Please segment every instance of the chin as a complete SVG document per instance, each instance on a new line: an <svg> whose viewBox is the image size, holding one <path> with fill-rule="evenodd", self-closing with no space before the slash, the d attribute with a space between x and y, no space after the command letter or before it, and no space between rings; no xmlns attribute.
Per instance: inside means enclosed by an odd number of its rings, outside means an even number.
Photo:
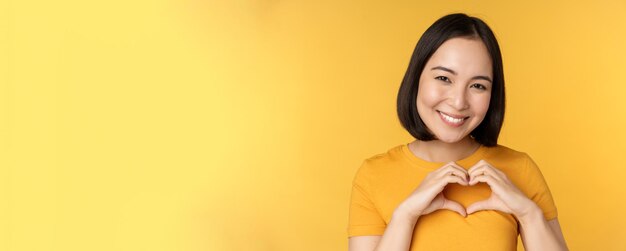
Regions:
<svg viewBox="0 0 626 251"><path fill-rule="evenodd" d="M442 137L436 136L436 139L444 143L446 143L450 144L459 142L463 140L468 135L461 137L449 137L451 136L446 137Z"/></svg>

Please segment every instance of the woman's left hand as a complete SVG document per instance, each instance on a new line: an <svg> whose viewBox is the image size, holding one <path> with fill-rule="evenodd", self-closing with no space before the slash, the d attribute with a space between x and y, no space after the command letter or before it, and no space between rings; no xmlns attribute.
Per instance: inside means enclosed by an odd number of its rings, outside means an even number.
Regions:
<svg viewBox="0 0 626 251"><path fill-rule="evenodd" d="M538 209L538 206L523 193L507 178L506 174L494 167L483 159L468 170L470 180L468 185L474 185L481 181L488 184L492 191L491 196L485 200L476 202L468 206L466 210L468 214L483 210L496 210L511 214L519 219L529 215L534 210Z"/></svg>

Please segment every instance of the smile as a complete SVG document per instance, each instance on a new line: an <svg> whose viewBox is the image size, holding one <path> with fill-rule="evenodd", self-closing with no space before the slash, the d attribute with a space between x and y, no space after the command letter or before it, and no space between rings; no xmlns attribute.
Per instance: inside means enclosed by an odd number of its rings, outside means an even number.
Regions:
<svg viewBox="0 0 626 251"><path fill-rule="evenodd" d="M454 117L440 111L437 111L444 122L445 123L449 125L454 127L458 127L464 124L464 122L470 117Z"/></svg>

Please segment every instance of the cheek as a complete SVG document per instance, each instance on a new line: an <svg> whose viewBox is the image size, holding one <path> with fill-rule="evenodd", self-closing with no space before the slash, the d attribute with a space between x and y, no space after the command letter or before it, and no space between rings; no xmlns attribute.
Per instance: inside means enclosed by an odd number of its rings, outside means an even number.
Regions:
<svg viewBox="0 0 626 251"><path fill-rule="evenodd" d="M423 83L422 85L421 83L419 90L418 89L417 103L426 106L430 107L434 106L441 101L444 94L439 89L432 86L432 84L428 83ZM419 109L419 104L418 107Z"/></svg>
<svg viewBox="0 0 626 251"><path fill-rule="evenodd" d="M476 96L472 102L472 106L474 109L475 114L479 114L483 117L485 116L489 108L490 100L490 95L486 95L484 96Z"/></svg>

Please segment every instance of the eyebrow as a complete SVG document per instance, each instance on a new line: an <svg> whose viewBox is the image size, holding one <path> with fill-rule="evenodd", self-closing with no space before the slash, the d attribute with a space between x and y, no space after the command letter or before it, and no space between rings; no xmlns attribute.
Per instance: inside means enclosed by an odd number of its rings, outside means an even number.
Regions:
<svg viewBox="0 0 626 251"><path fill-rule="evenodd" d="M457 75L457 73L451 69L441 66L437 66L430 69L433 70L440 70L448 72L454 75ZM472 79L480 79L488 81L491 83L493 82L490 77L479 75L471 78Z"/></svg>

